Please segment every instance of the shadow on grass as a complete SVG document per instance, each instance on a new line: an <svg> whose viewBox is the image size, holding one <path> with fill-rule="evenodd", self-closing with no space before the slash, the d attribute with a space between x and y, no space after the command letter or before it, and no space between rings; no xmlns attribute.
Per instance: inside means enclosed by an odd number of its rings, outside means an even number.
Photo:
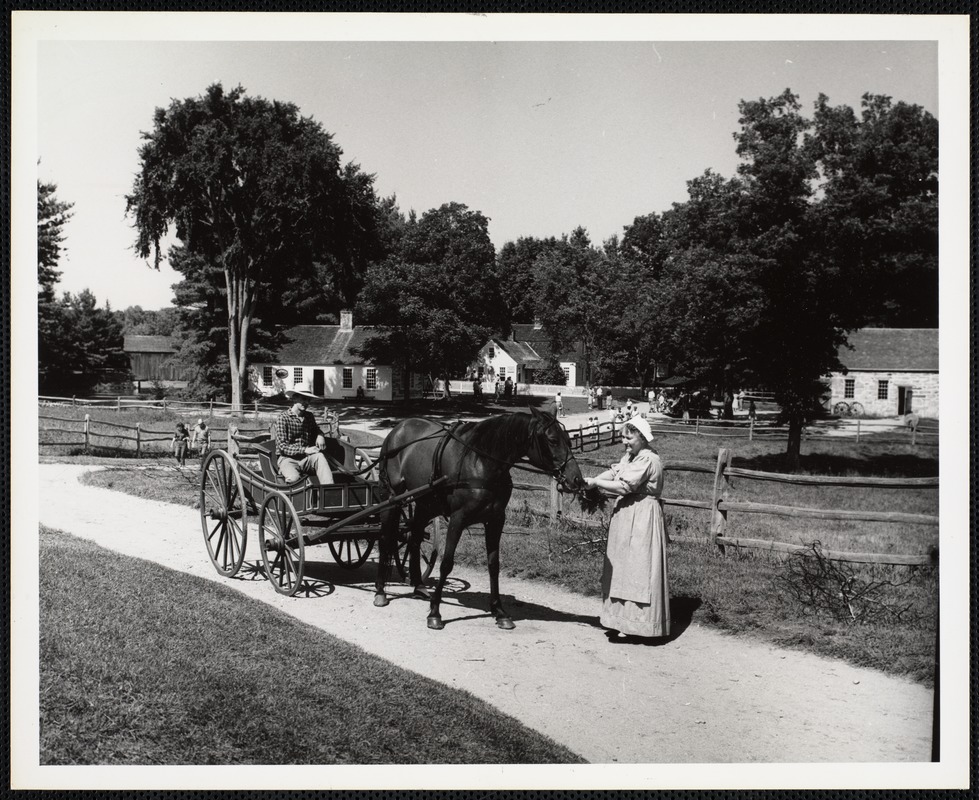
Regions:
<svg viewBox="0 0 979 800"><path fill-rule="evenodd" d="M938 475L938 460L935 454L921 456L909 453L882 453L868 450L864 453L852 454L814 453L800 455L800 473L805 474L855 476L898 477L932 477ZM768 453L746 458L735 457L735 466L769 472L789 472L785 453Z"/></svg>

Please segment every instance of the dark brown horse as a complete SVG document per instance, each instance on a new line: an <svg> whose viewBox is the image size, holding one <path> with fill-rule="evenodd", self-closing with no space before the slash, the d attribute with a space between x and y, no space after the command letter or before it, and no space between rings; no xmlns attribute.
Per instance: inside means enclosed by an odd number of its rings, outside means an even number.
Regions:
<svg viewBox="0 0 979 800"><path fill-rule="evenodd" d="M438 582L430 597L428 627L441 630L444 626L439 611L443 587L453 567L455 550L463 530L476 522L484 525L490 587L490 610L500 628L512 629L514 625L499 597L499 547L506 509L513 487L509 470L525 455L531 464L556 478L561 491L580 493L586 485L572 454L568 434L551 414L531 409L531 414L505 414L477 423L459 423L451 427L427 419L411 418L398 423L385 440L379 456L382 488L394 495L425 486L443 476L447 478L436 490L417 499L412 522L409 548L409 579L422 597L419 549L425 526L439 514L449 518ZM393 508L382 513L380 553L374 604L383 607L389 603L384 589L398 533L399 509Z"/></svg>

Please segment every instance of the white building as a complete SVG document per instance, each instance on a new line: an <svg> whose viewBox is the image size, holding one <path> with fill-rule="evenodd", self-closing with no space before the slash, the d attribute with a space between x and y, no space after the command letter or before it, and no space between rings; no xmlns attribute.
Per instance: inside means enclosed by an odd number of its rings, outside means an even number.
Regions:
<svg viewBox="0 0 979 800"><path fill-rule="evenodd" d="M367 362L353 351L362 346L373 331L371 326L354 327L351 311L342 311L340 325L299 325L283 330L286 341L277 353L274 362L253 364L249 368L249 384L253 390L266 397L293 390L309 393L325 399L352 400L357 398L358 388L362 388L365 399L389 401L402 395L401 378L390 365L379 365Z"/></svg>

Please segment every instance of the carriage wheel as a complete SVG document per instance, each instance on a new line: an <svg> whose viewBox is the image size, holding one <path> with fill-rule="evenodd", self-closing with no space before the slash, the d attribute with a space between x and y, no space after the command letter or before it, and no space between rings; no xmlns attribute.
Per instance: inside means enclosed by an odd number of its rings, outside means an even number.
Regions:
<svg viewBox="0 0 979 800"><path fill-rule="evenodd" d="M395 563L402 580L407 580L409 576L409 555L408 544L415 507L415 503L410 503L401 508L401 518L398 541L398 547L395 557ZM421 578L423 583L429 579L438 561L441 551L441 543L436 532L436 528L431 524L425 528L428 538L422 540L420 547L420 558Z"/></svg>
<svg viewBox="0 0 979 800"><path fill-rule="evenodd" d="M247 537L247 503L239 471L233 459L224 450L214 450L207 454L202 467L199 495L199 506L203 533L209 556L218 573L227 577L233 577L239 571L244 559Z"/></svg>
<svg viewBox="0 0 979 800"><path fill-rule="evenodd" d="M845 417L849 415L850 411L850 407L848 403L841 401L836 403L833 407L833 412L835 416L840 417Z"/></svg>
<svg viewBox="0 0 979 800"><path fill-rule="evenodd" d="M859 418L863 416L864 412L864 407L858 402L854 402L850 408L850 412L851 416Z"/></svg>
<svg viewBox="0 0 979 800"><path fill-rule="evenodd" d="M264 569L276 592L292 597L302 583L305 560L302 527L293 505L285 495L273 490L266 498L261 507L259 515L259 542Z"/></svg>
<svg viewBox="0 0 979 800"><path fill-rule="evenodd" d="M344 568L355 569L363 565L371 554L374 544L374 539L361 537L328 542L329 548L337 564Z"/></svg>

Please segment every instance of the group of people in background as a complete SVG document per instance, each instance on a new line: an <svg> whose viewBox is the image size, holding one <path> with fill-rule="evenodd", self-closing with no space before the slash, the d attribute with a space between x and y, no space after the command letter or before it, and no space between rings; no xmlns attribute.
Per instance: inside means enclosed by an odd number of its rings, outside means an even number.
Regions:
<svg viewBox="0 0 979 800"><path fill-rule="evenodd" d="M209 428L202 418L199 418L192 430L188 431L187 426L182 422L177 423L171 445L172 452L176 460L181 466L185 466L188 452L196 450L202 461L211 446L211 434Z"/></svg>

